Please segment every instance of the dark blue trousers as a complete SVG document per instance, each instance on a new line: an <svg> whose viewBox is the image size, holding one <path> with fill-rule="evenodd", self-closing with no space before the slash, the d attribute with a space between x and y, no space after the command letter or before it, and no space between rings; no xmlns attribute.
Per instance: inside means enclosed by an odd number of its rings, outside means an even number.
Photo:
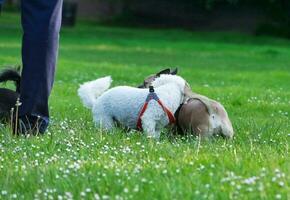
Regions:
<svg viewBox="0 0 290 200"><path fill-rule="evenodd" d="M19 109L19 117L24 120L29 120L31 124L35 123L37 121L40 126L40 132L44 132L48 126L49 120L49 114L48 101L51 91L53 85L56 63L58 53L59 37L61 22L62 0L22 0L21 4L22 24L23 29L22 52L22 60L23 64L20 94L20 100L22 104Z"/></svg>
<svg viewBox="0 0 290 200"><path fill-rule="evenodd" d="M5 0L0 0L0 13L1 15L2 5L4 1Z"/></svg>

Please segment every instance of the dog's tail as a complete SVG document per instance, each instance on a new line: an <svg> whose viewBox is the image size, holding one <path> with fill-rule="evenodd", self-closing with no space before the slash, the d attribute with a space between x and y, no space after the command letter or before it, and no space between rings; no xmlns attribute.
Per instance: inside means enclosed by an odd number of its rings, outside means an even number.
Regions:
<svg viewBox="0 0 290 200"><path fill-rule="evenodd" d="M0 73L0 83L3 82L10 81L14 81L16 86L16 91L19 92L20 88L20 83L21 77L19 73L16 69L6 69L1 72Z"/></svg>
<svg viewBox="0 0 290 200"><path fill-rule="evenodd" d="M108 77L99 78L99 79L82 84L78 90L78 94L81 99L84 106L90 109L92 108L94 104L98 97L104 93L105 91L109 89L111 84L112 80L110 76L106 76Z"/></svg>

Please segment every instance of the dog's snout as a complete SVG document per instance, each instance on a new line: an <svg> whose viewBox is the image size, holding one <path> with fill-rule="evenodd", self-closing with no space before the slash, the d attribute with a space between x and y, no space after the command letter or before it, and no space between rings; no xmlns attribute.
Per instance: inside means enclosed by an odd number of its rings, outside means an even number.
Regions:
<svg viewBox="0 0 290 200"><path fill-rule="evenodd" d="M234 134L232 134L234 133L228 130L221 130L223 131L219 134L225 139L232 139Z"/></svg>
<svg viewBox="0 0 290 200"><path fill-rule="evenodd" d="M215 128L214 129L214 136L218 137L222 137L224 139L232 139L233 137L233 132L229 130L224 127L220 126L219 126Z"/></svg>

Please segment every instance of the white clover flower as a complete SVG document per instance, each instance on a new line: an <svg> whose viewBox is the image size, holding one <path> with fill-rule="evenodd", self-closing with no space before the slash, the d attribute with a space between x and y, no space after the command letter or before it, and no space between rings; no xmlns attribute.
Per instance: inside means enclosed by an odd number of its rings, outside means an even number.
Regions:
<svg viewBox="0 0 290 200"><path fill-rule="evenodd" d="M251 185L249 184L255 184L256 180L260 179L259 178L254 176L249 178L248 178L243 181L243 183Z"/></svg>
<svg viewBox="0 0 290 200"><path fill-rule="evenodd" d="M136 185L133 190L134 192L138 192L139 191L139 187L140 186Z"/></svg>
<svg viewBox="0 0 290 200"><path fill-rule="evenodd" d="M161 158L160 156L159 161L166 161L166 159L162 157Z"/></svg>
<svg viewBox="0 0 290 200"><path fill-rule="evenodd" d="M281 187L283 187L285 185L283 181L281 181L277 184Z"/></svg>
<svg viewBox="0 0 290 200"><path fill-rule="evenodd" d="M128 188L124 188L124 192L127 193L129 192L129 189Z"/></svg>
<svg viewBox="0 0 290 200"><path fill-rule="evenodd" d="M65 196L68 198L72 199L73 196L71 192L65 192Z"/></svg>
<svg viewBox="0 0 290 200"><path fill-rule="evenodd" d="M106 200L110 199L110 196L106 195L102 195L102 200Z"/></svg>
<svg viewBox="0 0 290 200"><path fill-rule="evenodd" d="M95 193L94 195L94 199L96 200L100 200L100 198L99 194Z"/></svg>

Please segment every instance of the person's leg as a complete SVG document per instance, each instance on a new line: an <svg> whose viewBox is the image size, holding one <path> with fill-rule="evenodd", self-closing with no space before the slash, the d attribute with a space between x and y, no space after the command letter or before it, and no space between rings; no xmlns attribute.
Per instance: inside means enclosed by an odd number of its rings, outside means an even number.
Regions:
<svg viewBox="0 0 290 200"><path fill-rule="evenodd" d="M0 0L0 13L1 15L2 5L4 2L4 0Z"/></svg>
<svg viewBox="0 0 290 200"><path fill-rule="evenodd" d="M26 126L26 128L33 127L37 124L39 125L39 132L42 133L46 130L49 120L48 99L53 85L56 62L58 52L59 34L61 23L62 0L22 0L21 4L23 33L22 50L22 60L23 64L20 93L20 100L22 104L19 108L19 116Z"/></svg>

